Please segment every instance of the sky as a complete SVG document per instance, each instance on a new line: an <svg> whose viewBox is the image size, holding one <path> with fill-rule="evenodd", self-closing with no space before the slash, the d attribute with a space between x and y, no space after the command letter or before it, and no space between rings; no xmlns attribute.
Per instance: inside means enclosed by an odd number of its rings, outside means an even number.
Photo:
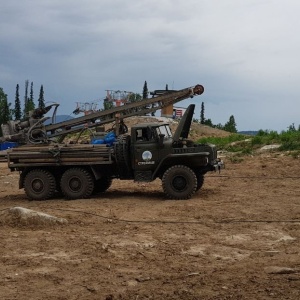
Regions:
<svg viewBox="0 0 300 300"><path fill-rule="evenodd" d="M34 98L37 103L40 87L44 87L46 103L56 102L60 103L59 114L71 115L76 107L76 102L96 102L101 109L107 90L123 90L141 93L146 80L149 91L165 88L167 83L170 89L181 89L201 83L206 90L203 95L177 103L178 106L185 107L191 103L196 103L195 118L200 118L201 103L204 102L205 118L211 119L214 124L225 124L233 114L239 131L246 130L286 130L293 122L297 128L300 123L300 35L298 31L300 27L300 1L296 0L155 0L122 1L117 0L11 0L1 1L0 18L0 86L8 96L8 100L14 105L16 85L20 84L20 97L23 102L26 79L34 84Z"/></svg>

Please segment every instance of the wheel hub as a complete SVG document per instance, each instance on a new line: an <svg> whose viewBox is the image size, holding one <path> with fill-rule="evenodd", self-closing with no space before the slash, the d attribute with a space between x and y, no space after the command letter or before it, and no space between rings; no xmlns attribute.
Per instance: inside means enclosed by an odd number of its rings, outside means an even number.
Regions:
<svg viewBox="0 0 300 300"><path fill-rule="evenodd" d="M173 180L173 185L176 190L180 191L184 190L187 184L187 182L185 178L181 176L176 176Z"/></svg>
<svg viewBox="0 0 300 300"><path fill-rule="evenodd" d="M71 178L69 182L69 186L72 191L74 192L78 192L81 188L82 185L80 179L76 177L77 178Z"/></svg>
<svg viewBox="0 0 300 300"><path fill-rule="evenodd" d="M40 179L34 179L32 182L32 189L37 193L41 192L44 188L44 182Z"/></svg>

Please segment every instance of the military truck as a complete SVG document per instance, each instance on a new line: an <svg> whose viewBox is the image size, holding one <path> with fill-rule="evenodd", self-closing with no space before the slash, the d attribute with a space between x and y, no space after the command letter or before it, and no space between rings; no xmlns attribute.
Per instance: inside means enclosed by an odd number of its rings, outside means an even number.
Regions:
<svg viewBox="0 0 300 300"><path fill-rule="evenodd" d="M172 199L189 199L200 189L204 181L204 175L209 171L213 171L222 167L222 163L217 157L217 151L215 145L205 144L198 144L188 139L191 124L196 104L191 104L187 109L178 126L176 132L172 133L168 122L143 123L132 126L130 133L124 133L116 135L115 140L105 144L68 144L48 142L44 142L47 131L40 135L41 128L37 129L41 122L34 122L33 129L27 131L35 142L41 139L39 143L26 144L22 146L8 150L7 156L8 166L11 170L20 172L19 188L23 188L30 200L42 200L52 198L56 192L61 192L66 199L88 198L93 194L103 193L110 187L113 179L128 180L133 180L137 182L150 182L158 178L162 180L162 188L167 198ZM15 135L24 137L24 132L19 132ZM164 99L168 99L167 103L170 104L170 95ZM78 125L78 121L74 120L72 124ZM51 130L50 136L57 134ZM177 100L176 95L176 91L172 97ZM159 99L160 104L165 103ZM96 116L90 116L91 119Z"/></svg>

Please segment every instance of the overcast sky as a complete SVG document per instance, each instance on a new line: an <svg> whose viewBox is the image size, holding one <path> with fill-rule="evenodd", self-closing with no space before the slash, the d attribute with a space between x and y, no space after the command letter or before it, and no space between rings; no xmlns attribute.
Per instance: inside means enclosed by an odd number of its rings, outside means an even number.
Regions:
<svg viewBox="0 0 300 300"><path fill-rule="evenodd" d="M146 80L149 90L162 89L168 84L169 88L180 89L201 83L205 88L204 94L187 101L180 102L177 106L186 106L194 100L196 104L196 119L200 116L201 101L205 106L205 117L211 119L214 124L227 122L230 116L234 115L238 130L252 130L265 129L281 131L293 123L298 127L300 120L299 82L300 78L300 35L298 31L300 27L300 1L296 0L142 0L135 1L107 0L11 0L1 2L0 17L0 85L8 96L9 101L14 104L16 84L20 84L20 97L23 102L25 79L34 84L34 97L37 102L40 87L42 83L45 91L45 101L60 102L59 114L70 114L76 107L76 102L92 102L98 99L103 100L107 89L131 91L141 93Z"/></svg>

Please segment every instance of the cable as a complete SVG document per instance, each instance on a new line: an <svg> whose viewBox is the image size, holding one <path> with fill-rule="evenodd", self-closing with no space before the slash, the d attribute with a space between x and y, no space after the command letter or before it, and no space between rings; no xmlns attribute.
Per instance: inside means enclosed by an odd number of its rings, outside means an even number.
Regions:
<svg viewBox="0 0 300 300"><path fill-rule="evenodd" d="M205 222L201 221L175 221L153 220L129 220L109 217L90 212L83 211L77 210L67 209L53 208L49 208L53 210L64 211L65 211L91 215L104 219L113 221L129 223L133 223L154 224L204 224L205 226ZM222 223L226 224L233 223L287 223L300 223L300 220L223 220L221 221L214 221L214 223L218 223L218 224ZM1 209L0 212L11 209L9 208L4 208L6 209Z"/></svg>
<svg viewBox="0 0 300 300"><path fill-rule="evenodd" d="M204 177L207 178L226 178L243 179L264 179L262 180L271 179L300 179L300 177L287 176L283 177L271 177L253 176L238 176L222 175L208 176L210 175Z"/></svg>
<svg viewBox="0 0 300 300"><path fill-rule="evenodd" d="M95 213L77 210L67 209L54 208L50 208L50 210L66 211L71 212L79 213L84 214L91 215L104 219L114 221L130 223L139 223L152 224L150 223L157 224L157 223L164 224L169 224L167 223L174 224L203 224L203 222L199 221L168 221L158 220L154 221L148 220L129 220L116 218L112 218L107 216L100 215ZM11 209L9 208L4 208L6 209L1 209L0 212Z"/></svg>
<svg viewBox="0 0 300 300"><path fill-rule="evenodd" d="M112 218L107 216L100 215L95 213L77 210L66 209L54 208L50 208L50 209L62 211L76 212L77 213L92 215L103 219L107 219L113 221L123 222L130 223L139 223L152 224L150 223L157 224L157 223L166 224L203 224L203 221L174 221L154 220L129 220L116 218Z"/></svg>
<svg viewBox="0 0 300 300"><path fill-rule="evenodd" d="M215 223L282 223L280 222L289 223L300 223L300 220L225 220L221 221L215 221Z"/></svg>

